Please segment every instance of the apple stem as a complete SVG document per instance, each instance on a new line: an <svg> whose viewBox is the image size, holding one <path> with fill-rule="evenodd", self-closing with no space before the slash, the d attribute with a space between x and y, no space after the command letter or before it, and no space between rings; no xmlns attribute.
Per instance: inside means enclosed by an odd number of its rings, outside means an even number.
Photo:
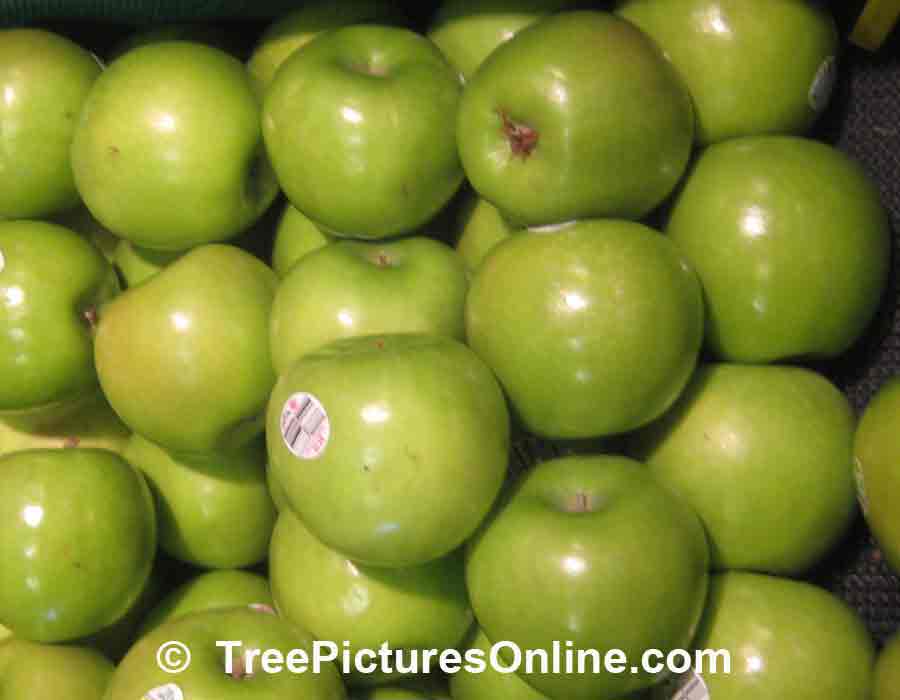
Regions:
<svg viewBox="0 0 900 700"><path fill-rule="evenodd" d="M241 680L253 675L248 672L247 674L245 657L242 655L236 659L232 667L231 677L237 680Z"/></svg>
<svg viewBox="0 0 900 700"><path fill-rule="evenodd" d="M596 501L593 495L585 492L578 492L568 498L565 504L565 511L571 513L586 513L593 512L596 507Z"/></svg>
<svg viewBox="0 0 900 700"><path fill-rule="evenodd" d="M82 317L89 327L92 330L96 329L99 319L97 307L92 305L83 310Z"/></svg>
<svg viewBox="0 0 900 700"><path fill-rule="evenodd" d="M513 121L505 111L499 110L498 113L502 121L502 132L509 142L513 156L520 156L523 160L527 159L537 146L539 138L539 134L537 130L525 125Z"/></svg>
<svg viewBox="0 0 900 700"><path fill-rule="evenodd" d="M391 265L391 261L388 255L383 252L379 252L376 258L376 264L381 267L388 267Z"/></svg>

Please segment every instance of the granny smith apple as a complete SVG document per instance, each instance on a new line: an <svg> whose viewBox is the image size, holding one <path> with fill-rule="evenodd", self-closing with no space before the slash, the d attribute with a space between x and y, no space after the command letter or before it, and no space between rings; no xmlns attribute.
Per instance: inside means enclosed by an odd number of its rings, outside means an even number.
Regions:
<svg viewBox="0 0 900 700"><path fill-rule="evenodd" d="M888 562L895 571L900 571L900 520L895 503L900 487L900 441L896 432L900 426L900 378L894 378L882 387L868 405L859 423L854 444L856 472L858 479L859 494L866 519Z"/></svg>
<svg viewBox="0 0 900 700"><path fill-rule="evenodd" d="M507 222L496 208L486 200L474 196L468 198L462 205L458 213L455 229L456 250L461 255L468 270L473 272L491 250L514 233L515 228Z"/></svg>
<svg viewBox="0 0 900 700"><path fill-rule="evenodd" d="M79 202L70 161L70 148L80 112L92 85L102 71L99 61L90 53L62 36L38 29L5 29L0 32L0 176L4 183L0 196L0 218L41 218L76 206Z"/></svg>
<svg viewBox="0 0 900 700"><path fill-rule="evenodd" d="M123 453L125 458L143 473L156 501L160 548L172 557L205 568L232 568L253 565L265 559L276 515L266 480L266 454L264 442L261 438L244 447L207 453L176 457L139 435L133 435Z"/></svg>
<svg viewBox="0 0 900 700"><path fill-rule="evenodd" d="M900 696L900 635L895 635L885 646L878 657L875 670L873 700L898 700Z"/></svg>
<svg viewBox="0 0 900 700"><path fill-rule="evenodd" d="M731 572L712 576L709 599L694 645L697 649L727 650L731 656L731 673L700 674L709 698L720 700L737 700L747 698L791 698L797 700L866 700L871 697L874 650L869 634L857 616L845 603L826 591L804 582L751 573Z"/></svg>
<svg viewBox="0 0 900 700"><path fill-rule="evenodd" d="M114 410L133 431L173 452L199 453L245 445L263 430L263 411L275 380L268 339L269 314L278 280L270 268L246 252L231 246L214 244L195 248L143 284L126 291L102 310L95 339L95 360L101 385Z"/></svg>
<svg viewBox="0 0 900 700"><path fill-rule="evenodd" d="M371 24L375 23L398 24L403 20L400 11L393 3L386 0L343 0L339 3L328 0L311 0L271 24L261 36L247 64L248 70L260 93L264 93L274 77L277 70L291 55L304 46L323 31L354 24Z"/></svg>
<svg viewBox="0 0 900 700"><path fill-rule="evenodd" d="M272 469L267 467L266 472L266 477L270 495L272 499L275 510L279 513L289 507L287 496L280 482L276 480Z"/></svg>
<svg viewBox="0 0 900 700"><path fill-rule="evenodd" d="M452 700L445 683L422 683L414 680L396 684L371 687L355 687L349 689L349 700Z"/></svg>
<svg viewBox="0 0 900 700"><path fill-rule="evenodd" d="M152 277L165 267L183 255L185 251L161 251L142 248L125 239L120 239L117 244L113 256L113 262L120 275L124 288L134 287Z"/></svg>
<svg viewBox="0 0 900 700"><path fill-rule="evenodd" d="M0 457L0 537L0 621L19 638L44 642L65 641L92 634L122 617L136 600L148 578L156 548L156 529L151 495L141 475L116 454L104 449L28 450Z"/></svg>
<svg viewBox="0 0 900 700"><path fill-rule="evenodd" d="M263 128L267 149L282 188L293 205L329 232L353 237L377 239L412 232L437 214L459 188L463 178L454 133L461 86L455 72L437 48L422 36L401 28L361 24L322 33L289 58L279 70L267 92L264 103Z"/></svg>
<svg viewBox="0 0 900 700"><path fill-rule="evenodd" d="M530 25L496 49L468 83L459 108L457 139L464 170L474 189L517 225L545 225L591 217L640 218L659 204L672 190L687 166L693 138L693 115L690 97L680 78L649 37L624 20L602 11L562 12Z"/></svg>
<svg viewBox="0 0 900 700"><path fill-rule="evenodd" d="M806 131L828 104L836 76L836 60L839 38L833 19L826 6L804 0L766 0L750 3L739 0L624 0L617 11L655 39L686 82L694 101L698 141L707 144L743 136L771 133L801 133Z"/></svg>
<svg viewBox="0 0 900 700"><path fill-rule="evenodd" d="M549 14L575 7L578 3L574 0L445 0L440 5L428 31L428 37L439 47L465 80L469 80L486 58L499 46L512 38L521 30Z"/></svg>
<svg viewBox="0 0 900 700"><path fill-rule="evenodd" d="M710 147L699 158L673 208L666 231L696 268L705 292L707 304L707 343L714 354L727 361L762 363L800 356L832 357L842 354L859 336L876 313L889 271L891 234L888 219L877 190L858 164L831 146L787 135L738 139Z"/></svg>
<svg viewBox="0 0 900 700"><path fill-rule="evenodd" d="M464 310L468 281L465 265L461 257L450 247L433 239L416 236L388 242L337 241L307 255L295 264L278 288L272 308L270 341L276 373L283 374L300 357L334 340L341 338L390 333L432 333L464 340Z"/></svg>
<svg viewBox="0 0 900 700"><path fill-rule="evenodd" d="M542 463L525 475L502 507L471 543L466 573L468 588L476 617L489 639L516 643L521 650L544 650L549 654L553 643L572 642L575 649L622 650L629 659L639 659L647 649L669 650L686 647L692 639L705 602L709 553L702 525L688 505L657 482L641 464L621 456L565 457ZM597 674L522 672L522 677L537 690L551 698L609 700L649 687L661 679L645 671L617 675L602 669Z"/></svg>
<svg viewBox="0 0 900 700"><path fill-rule="evenodd" d="M292 205L287 203L279 220L275 234L272 258L272 266L278 277L283 278L294 264L304 256L332 242L334 237L323 231Z"/></svg>
<svg viewBox="0 0 900 700"><path fill-rule="evenodd" d="M114 670L112 663L94 650L76 646L59 646L35 643L19 639L12 639L2 644L4 659L0 676L0 698L19 698L33 700L101 700Z"/></svg>
<svg viewBox="0 0 900 700"><path fill-rule="evenodd" d="M241 607L200 612L175 619L155 629L136 644L115 671L103 700L135 700L139 698L193 700L220 700L235 698L250 700L345 700L346 693L336 667L330 663L323 663L319 673L313 673L311 667L306 673L292 673L286 666L287 656L295 649L304 651L311 659L313 640L307 633L274 615ZM171 674L159 669L157 654L161 646L173 640L184 644L191 653L190 667L178 674ZM264 672L259 653L248 663L251 651L277 650L284 658L282 671L275 673ZM238 642L240 647L219 647L216 642Z"/></svg>
<svg viewBox="0 0 900 700"><path fill-rule="evenodd" d="M12 632L7 628L0 625L0 642L12 636Z"/></svg>
<svg viewBox="0 0 900 700"><path fill-rule="evenodd" d="M244 67L237 59L215 48L187 42L160 42L134 49L112 63L96 82L87 99L72 144L72 164L79 193L94 216L111 231L139 245L159 250L181 250L204 243L226 240L247 228L265 211L277 194L278 186L265 157L260 126L260 106Z"/></svg>
<svg viewBox="0 0 900 700"><path fill-rule="evenodd" d="M273 478L282 485L290 507L320 541L354 561L389 567L413 566L444 556L460 546L486 517L504 481L509 449L509 420L503 394L490 370L464 345L447 337L415 333L341 339L299 359L278 381L269 402L266 437Z"/></svg>
<svg viewBox="0 0 900 700"><path fill-rule="evenodd" d="M486 664L485 670L480 673L469 672L464 668L450 677L450 684L453 700L547 700L547 696L539 692L514 673L502 674L495 670L490 664ZM474 626L467 641L466 649L477 649L482 655L483 659L488 660L490 656L491 643L480 628Z"/></svg>
<svg viewBox="0 0 900 700"><path fill-rule="evenodd" d="M147 634L161 625L189 614L202 611L243 606L257 609L273 608L274 604L267 579L260 575L252 572L238 569L224 569L199 574L175 589L160 602L145 618L141 626L142 635Z"/></svg>
<svg viewBox="0 0 900 700"><path fill-rule="evenodd" d="M92 333L98 306L114 295L117 290L116 275L101 253L89 242L69 229L50 223L20 220L0 222L0 412L13 413L43 411L57 404L71 401L96 392L97 378L94 366Z"/></svg>
<svg viewBox="0 0 900 700"><path fill-rule="evenodd" d="M639 223L610 220L586 220L551 231L519 233L494 248L475 273L466 305L467 338L471 347L495 372L527 429L546 437L575 439L608 435L634 429L661 415L679 395L693 371L702 339L703 306L699 282L679 251L669 240Z"/></svg>
<svg viewBox="0 0 900 700"><path fill-rule="evenodd" d="M52 223L56 223L84 236L97 247L108 261L113 262L114 251L119 242L119 238L96 220L85 206L81 205L73 209L67 210L56 215L50 219Z"/></svg>
<svg viewBox="0 0 900 700"><path fill-rule="evenodd" d="M386 642L394 649L418 650L431 649L442 650L456 648L473 621L466 591L462 552L457 551L445 557L418 566L387 569L357 564L320 542L293 513L287 511L280 514L272 539L270 555L270 576L273 596L279 613L299 626L309 630L316 638L341 643L348 640L352 650L377 649ZM352 683L370 684L391 677L379 671L373 674L354 673L348 678Z"/></svg>
<svg viewBox="0 0 900 700"><path fill-rule="evenodd" d="M709 536L714 568L752 570L788 575L802 574L827 554L845 533L857 511L853 466L853 439L855 419L847 398L823 376L802 368L782 366L753 366L720 364L701 367L677 405L659 421L632 436L630 452L647 463L657 479L682 495L700 515Z"/></svg>

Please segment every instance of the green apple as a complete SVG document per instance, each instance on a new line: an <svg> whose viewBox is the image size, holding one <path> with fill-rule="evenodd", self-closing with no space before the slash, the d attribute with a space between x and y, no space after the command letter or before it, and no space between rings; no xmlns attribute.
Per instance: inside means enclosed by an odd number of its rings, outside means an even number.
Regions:
<svg viewBox="0 0 900 700"><path fill-rule="evenodd" d="M137 643L116 670L103 700L137 700L141 698L191 700L295 700L345 700L346 694L337 668L331 663L323 664L319 673L314 673L311 666L313 639L304 631L274 615L242 607L204 611L178 618L156 628ZM185 645L191 653L191 664L181 674L173 675L160 669L157 658L160 647L173 640ZM276 650L284 657L282 671L275 673L264 672L260 654L251 657L251 650L261 651ZM285 661L294 649L304 651L310 659L310 668L305 673L291 673ZM216 643L238 642L240 647L223 647Z"/></svg>
<svg viewBox="0 0 900 700"><path fill-rule="evenodd" d="M310 0L297 9L285 15L269 26L260 38L247 65L248 71L262 94L272 81L279 67L294 53L308 43L321 32L349 25L379 23L400 24L402 19L400 12L394 3L383 0L342 0L338 3L331 0Z"/></svg>
<svg viewBox="0 0 900 700"><path fill-rule="evenodd" d="M546 696L536 690L515 673L502 674L497 671L489 663L481 674L466 671L465 667L450 677L451 694L454 700L548 700ZM491 647L491 643L480 628L474 626L467 641L466 649L476 649L488 660Z"/></svg>
<svg viewBox="0 0 900 700"><path fill-rule="evenodd" d="M825 378L804 368L718 364L701 367L672 411L630 439L630 453L646 462L656 478L686 499L702 519L710 540L714 568L751 570L787 575L802 574L824 557L846 532L857 511L853 469L853 439L855 419L847 398Z"/></svg>
<svg viewBox="0 0 900 700"><path fill-rule="evenodd" d="M436 46L423 37L405 29L370 24L337 29L318 36L285 62L265 94L263 129L267 149L282 188L293 205L327 231L351 237L378 239L410 232L432 219L452 197L463 180L454 134L456 115L461 89L458 77Z"/></svg>
<svg viewBox="0 0 900 700"><path fill-rule="evenodd" d="M76 646L58 646L30 642L19 639L12 639L0 644L3 660L0 664L0 698L38 700L101 700L114 670L112 663L94 650Z"/></svg>
<svg viewBox="0 0 900 700"><path fill-rule="evenodd" d="M682 391L694 368L702 339L703 306L700 285L677 248L669 240L639 223L610 220L585 220L551 231L519 233L495 247L475 273L465 309L468 344L495 371L513 406L528 429L544 437L575 439L610 435L637 428L662 414Z"/></svg>
<svg viewBox="0 0 900 700"><path fill-rule="evenodd" d="M95 339L95 360L100 383L112 407L132 430L172 452L199 453L238 447L251 441L263 429L263 412L275 378L271 364L268 337L269 315L277 280L271 269L249 254L229 245L208 245L194 249L143 284L127 291L102 309Z"/></svg>
<svg viewBox="0 0 900 700"><path fill-rule="evenodd" d="M0 642L12 636L12 631L7 628L0 625Z"/></svg>
<svg viewBox="0 0 900 700"><path fill-rule="evenodd" d="M619 456L566 457L542 463L526 474L502 507L471 543L466 576L475 615L489 639L516 643L521 650L550 650L553 643L572 642L575 649L622 650L629 659L639 659L647 649L670 650L685 647L692 639L703 609L707 586L709 553L702 525L689 506L657 482L641 464ZM617 675L601 669L599 674L521 672L530 685L550 698L608 700L647 688L660 680L645 671Z"/></svg>
<svg viewBox="0 0 900 700"><path fill-rule="evenodd" d="M357 687L349 689L349 700L452 700L445 683L431 681L431 679L414 679L391 685L368 687Z"/></svg>
<svg viewBox="0 0 900 700"><path fill-rule="evenodd" d="M323 231L292 205L287 203L279 220L275 235L272 257L272 266L279 278L284 278L296 262L306 255L332 242L334 237Z"/></svg>
<svg viewBox="0 0 900 700"><path fill-rule="evenodd" d="M120 275L124 288L130 288L136 286L154 276L160 271L183 255L185 251L161 251L142 248L125 239L120 239L116 246L113 257L113 262Z"/></svg>
<svg viewBox="0 0 900 700"><path fill-rule="evenodd" d="M518 32L549 14L576 7L578 3L574 0L445 0L440 5L428 31L428 37L439 47L465 80L469 80L487 57L499 46L514 37Z"/></svg>
<svg viewBox="0 0 900 700"><path fill-rule="evenodd" d="M900 635L895 635L884 647L877 660L874 678L874 691L873 700L900 700Z"/></svg>
<svg viewBox="0 0 900 700"><path fill-rule="evenodd" d="M120 619L138 598L148 578L156 548L156 531L151 494L140 474L114 453L104 449L26 450L0 457L0 537L0 621L20 638L44 642L65 641L92 634Z"/></svg>
<svg viewBox="0 0 900 700"><path fill-rule="evenodd" d="M866 408L859 423L854 444L855 460L860 499L866 519L888 562L895 571L900 571L900 515L897 510L896 500L900 491L900 440L898 434L900 423L900 378L893 378L881 388Z"/></svg>
<svg viewBox="0 0 900 700"><path fill-rule="evenodd" d="M232 568L255 565L265 559L276 513L268 488L265 471L266 455L264 442L261 438L244 447L201 454L175 457L145 438L134 434L122 454L130 463L142 471L156 500L160 548L174 558L205 568Z"/></svg>
<svg viewBox="0 0 900 700"><path fill-rule="evenodd" d="M0 196L0 219L41 218L75 207L79 202L70 161L70 148L80 112L92 85L102 71L99 61L91 54L62 36L38 29L5 29L0 32L0 175L4 183Z"/></svg>
<svg viewBox="0 0 900 700"><path fill-rule="evenodd" d="M297 359L330 342L341 338L390 333L432 333L464 340L464 310L468 281L465 265L461 257L450 247L433 239L416 236L388 242L337 241L307 255L297 262L279 286L272 308L270 340L275 371L280 375L288 370Z"/></svg>
<svg viewBox="0 0 900 700"><path fill-rule="evenodd" d="M739 0L624 0L617 11L655 39L684 79L691 93L695 108L698 141L707 144L738 137L769 133L801 133L807 130L828 104L836 74L835 61L839 40L834 21L826 7L804 0L759 0L749 3Z"/></svg>
<svg viewBox="0 0 900 700"><path fill-rule="evenodd" d="M266 475L269 492L276 510L279 513L288 508L289 508L287 496L281 484L275 478L273 470L267 466Z"/></svg>
<svg viewBox="0 0 900 700"><path fill-rule="evenodd" d="M466 591L463 559L461 551L419 566L388 569L357 564L320 542L293 513L286 511L280 515L272 539L270 555L270 576L273 596L279 613L289 620L309 631L317 638L338 643L349 642L351 650L377 649L386 642L395 650L453 649L458 645L473 621ZM374 674L355 673L347 679L352 683L372 684L392 677L378 671Z"/></svg>
<svg viewBox="0 0 900 700"><path fill-rule="evenodd" d="M844 602L824 590L803 582L744 572L730 572L712 576L707 607L694 646L699 649L726 650L731 654L731 673L700 674L708 697L717 700L743 700L747 698L790 698L794 700L868 700L871 696L874 655L873 644L863 624Z"/></svg>
<svg viewBox="0 0 900 700"><path fill-rule="evenodd" d="M509 420L503 394L490 370L465 346L450 338L435 335L401 334L340 339L302 358L280 377L269 402L266 436L273 478L283 487L290 507L322 542L355 561L390 567L414 566L448 554L463 543L487 515L505 479L509 446Z"/></svg>
<svg viewBox="0 0 900 700"><path fill-rule="evenodd" d="M224 569L199 574L175 589L150 611L141 625L141 636L146 635L161 625L191 613L231 607L247 606L257 609L273 608L274 604L268 581L261 575L247 571L236 569Z"/></svg>
<svg viewBox="0 0 900 700"><path fill-rule="evenodd" d="M0 413L40 412L93 393L97 387L97 376L94 368L92 330L96 320L97 307L118 291L115 273L99 251L90 243L76 233L55 224L23 220L0 222Z"/></svg>
<svg viewBox="0 0 900 700"><path fill-rule="evenodd" d="M118 237L100 224L91 214L87 208L82 205L53 216L51 221L79 233L93 243L101 252L108 261L113 262L114 253L119 241Z"/></svg>
<svg viewBox="0 0 900 700"><path fill-rule="evenodd" d="M263 151L259 105L250 80L238 59L208 46L186 42L163 42L136 48L115 61L96 82L85 103L72 145L72 164L79 193L94 216L109 230L143 247L164 250L182 250L204 243L226 240L252 225L273 201L279 188Z"/></svg>
<svg viewBox="0 0 900 700"><path fill-rule="evenodd" d="M835 357L846 351L873 319L886 283L890 262L891 236L887 214L879 199L878 191L859 165L829 145L789 136L741 138L710 147L700 156L672 210L666 231L697 269L707 300L707 344L715 355L726 361L761 363L802 356Z"/></svg>
<svg viewBox="0 0 900 700"><path fill-rule="evenodd" d="M458 213L455 229L455 246L469 271L473 272L494 247L511 236L515 230L502 216L498 210L490 202L476 196L471 196L463 203Z"/></svg>
<svg viewBox="0 0 900 700"><path fill-rule="evenodd" d="M629 23L604 12L581 11L556 14L526 28L496 50L468 83L460 104L457 135L460 156L468 179L478 193L499 208L506 218L518 224L535 226L593 217L640 218L655 207L670 193L686 168L691 149L694 119L689 95L677 74L650 39Z"/></svg>

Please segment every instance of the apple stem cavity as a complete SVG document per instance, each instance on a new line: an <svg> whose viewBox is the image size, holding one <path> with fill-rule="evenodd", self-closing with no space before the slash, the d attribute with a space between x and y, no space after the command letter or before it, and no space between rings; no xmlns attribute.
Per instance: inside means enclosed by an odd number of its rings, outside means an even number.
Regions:
<svg viewBox="0 0 900 700"><path fill-rule="evenodd" d="M567 497L563 504L563 510L568 513L578 514L583 513L590 513L596 511L599 505L596 496L592 494L584 492L578 492Z"/></svg>
<svg viewBox="0 0 900 700"><path fill-rule="evenodd" d="M92 305L82 311L82 317L92 331L96 329L99 321L99 317L97 307Z"/></svg>
<svg viewBox="0 0 900 700"><path fill-rule="evenodd" d="M518 156L525 160L529 157L536 147L539 140L539 134L537 130L524 124L513 121L505 111L499 109L498 113L502 122L501 130L509 143L512 153L514 157Z"/></svg>

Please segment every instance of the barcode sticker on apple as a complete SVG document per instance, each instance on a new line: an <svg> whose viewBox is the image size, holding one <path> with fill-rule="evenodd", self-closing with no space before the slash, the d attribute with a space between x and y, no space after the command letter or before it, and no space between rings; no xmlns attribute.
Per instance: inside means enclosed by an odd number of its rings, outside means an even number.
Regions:
<svg viewBox="0 0 900 700"><path fill-rule="evenodd" d="M323 453L330 437L330 422L327 412L319 400L311 394L302 392L293 394L285 403L281 415L281 433L285 444L292 454L301 459L315 459Z"/></svg>
<svg viewBox="0 0 900 700"><path fill-rule="evenodd" d="M819 67L814 77L809 90L808 97L809 104L812 110L816 112L822 112L827 106L830 100L837 76L837 64L835 56L828 56Z"/></svg>
<svg viewBox="0 0 900 700"><path fill-rule="evenodd" d="M142 700L184 700L184 696L182 691L178 685L172 683L162 686L160 686L149 691L143 696Z"/></svg>
<svg viewBox="0 0 900 700"><path fill-rule="evenodd" d="M248 606L250 610L255 612L260 613L271 615L276 615L276 612L273 607L267 604L263 603L253 603Z"/></svg>
<svg viewBox="0 0 900 700"><path fill-rule="evenodd" d="M695 672L690 671L684 674L672 677L663 683L661 687L662 693L653 697L660 697L669 700L710 700L710 694L703 678Z"/></svg>

